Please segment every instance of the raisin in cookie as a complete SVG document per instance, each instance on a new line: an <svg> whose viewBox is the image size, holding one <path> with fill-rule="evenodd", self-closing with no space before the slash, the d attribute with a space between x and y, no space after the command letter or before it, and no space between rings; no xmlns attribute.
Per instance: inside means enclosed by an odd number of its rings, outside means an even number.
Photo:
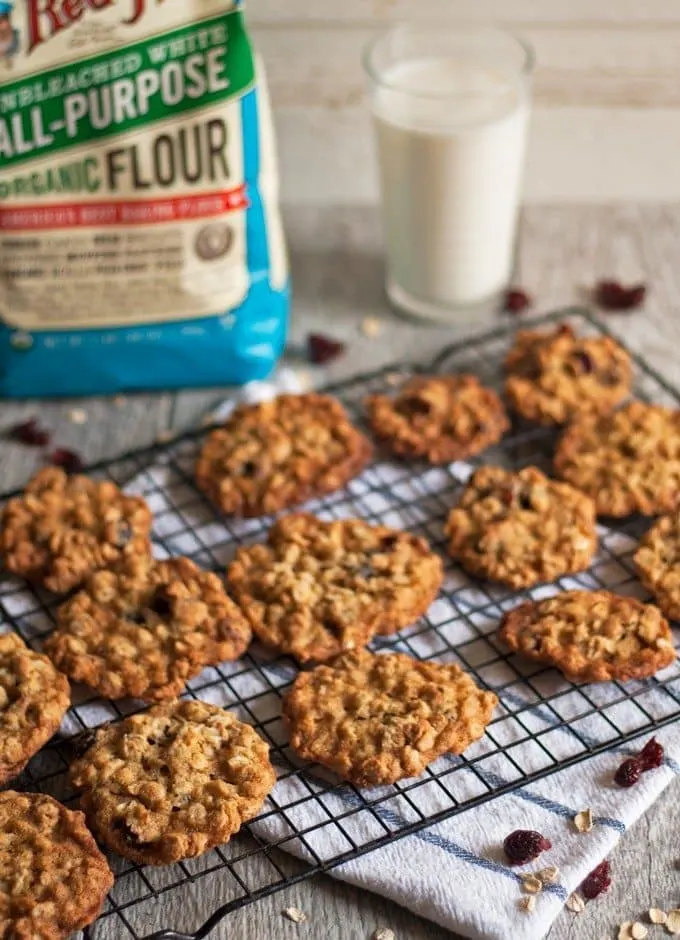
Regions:
<svg viewBox="0 0 680 940"><path fill-rule="evenodd" d="M446 527L449 553L471 574L502 583L514 588L522 588L586 569L598 545L593 501L568 485L551 480L535 467L529 467L515 473L496 467L483 467L474 473L467 484L457 506L450 513Z"/></svg>
<svg viewBox="0 0 680 940"><path fill-rule="evenodd" d="M473 742L483 735L498 701L494 694L480 689L458 666L420 662L400 653L376 654L363 650L344 654L329 664L299 674L284 702L284 715L290 727L292 748L301 757L324 765L358 786L376 786L419 775L431 761L445 753L460 754Z"/></svg>
<svg viewBox="0 0 680 940"><path fill-rule="evenodd" d="M149 535L152 519L151 511L143 499L125 494L111 481L94 481L83 475L67 476L63 469L50 467L39 472L28 484L22 496L10 500L4 508L0 536L0 552L5 567L11 572L58 593L65 593L79 586L92 572L115 562L123 556L150 553Z"/></svg>
<svg viewBox="0 0 680 940"><path fill-rule="evenodd" d="M72 765L70 775L74 786L82 791L81 804L90 825L100 840L119 854L139 864L164 865L201 854L229 840L246 822L257 814L277 779L270 761L268 746L249 725L242 723L229 711L200 701L174 701L99 729L93 745Z"/></svg>
<svg viewBox="0 0 680 940"><path fill-rule="evenodd" d="M328 395L311 393L303 395L284 395L268 402L238 407L223 427L211 433L203 447L196 465L196 480L199 487L224 513L247 517L269 514L340 489L366 466L372 455L371 444L351 423L341 403Z"/></svg>
<svg viewBox="0 0 680 940"><path fill-rule="evenodd" d="M55 664L74 681L82 682L97 690L104 698L117 699L128 696L154 701L175 697L183 690L186 682L206 666L237 658L246 650L251 638L250 628L235 603L230 599L218 575L203 571L186 557L157 561L147 556L130 556L113 569L100 571L91 576L84 588L60 607L57 613L57 629L45 642L44 648Z"/></svg>
<svg viewBox="0 0 680 940"><path fill-rule="evenodd" d="M605 591L568 591L543 600L526 602L505 614L500 630L500 636L513 650L531 659L556 666L568 679L578 682L593 682L642 678L651 676L674 661L676 656L668 623L657 608L629 597L621 597Z"/></svg>
<svg viewBox="0 0 680 940"><path fill-rule="evenodd" d="M680 503L680 410L634 401L610 416L582 418L569 426L558 443L554 463L557 474L590 496L595 502L598 514L617 517L623 517L637 513L653 515L671 511Z"/></svg>
<svg viewBox="0 0 680 940"><path fill-rule="evenodd" d="M509 374L506 383L506 395L513 410L528 420L547 425L563 424L580 414L608 414L629 395L632 381L632 368L629 354L611 337L577 337L570 326L564 325L549 333L524 329L516 334L515 342L506 359L506 368Z"/></svg>
<svg viewBox="0 0 680 940"><path fill-rule="evenodd" d="M17 634L0 635L0 786L19 774L29 761L55 733L70 705L70 688L66 677L58 672L47 657L29 649Z"/></svg>
<svg viewBox="0 0 680 940"><path fill-rule="evenodd" d="M448 462L476 455L498 441L509 427L503 404L495 392L481 385L475 376L464 375L419 377L408 382L394 399L384 395L369 396L365 403L373 430L394 454L403 457L422 457L435 464Z"/></svg>
<svg viewBox="0 0 680 940"><path fill-rule="evenodd" d="M375 633L390 634L416 621L435 598L442 580L442 562L423 539L404 532L352 519L326 522L304 512L283 517L270 531L267 543L240 549L227 574L228 584L257 636L266 644L294 656L302 662L327 660L343 651L365 645Z"/></svg>
<svg viewBox="0 0 680 940"><path fill-rule="evenodd" d="M0 793L0 937L10 940L67 940L74 932L86 927L96 919L113 884L113 877L106 860L86 826L82 813L68 810L51 797L43 794L20 793L8 790Z"/></svg>
<svg viewBox="0 0 680 940"><path fill-rule="evenodd" d="M653 594L659 607L669 617L675 620L680 620L680 512L677 511L671 515L660 518L644 535L634 556L634 563L642 584Z"/></svg>

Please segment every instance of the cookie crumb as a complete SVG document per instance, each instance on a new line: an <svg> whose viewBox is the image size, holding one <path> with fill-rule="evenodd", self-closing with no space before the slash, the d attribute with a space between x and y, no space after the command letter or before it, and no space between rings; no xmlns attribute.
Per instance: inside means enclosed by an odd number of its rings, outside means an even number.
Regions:
<svg viewBox="0 0 680 940"><path fill-rule="evenodd" d="M373 317L367 317L362 322L360 328L362 334L369 338L377 338L382 333L383 327L383 323L379 318Z"/></svg>
<svg viewBox="0 0 680 940"><path fill-rule="evenodd" d="M574 913L582 913L585 909L585 902L578 894L573 893L567 898L566 905L567 909Z"/></svg>
<svg viewBox="0 0 680 940"><path fill-rule="evenodd" d="M286 909L282 912L285 917L291 921L297 924L303 923L307 921L307 915L302 910L291 907Z"/></svg>
<svg viewBox="0 0 680 940"><path fill-rule="evenodd" d="M574 815L573 821L574 825L578 832L583 833L590 832L593 828L593 819L591 810L588 808Z"/></svg>
<svg viewBox="0 0 680 940"><path fill-rule="evenodd" d="M82 425L88 422L88 412L80 408L76 408L69 411L68 416L68 420L72 423L78 425Z"/></svg>
<svg viewBox="0 0 680 940"><path fill-rule="evenodd" d="M371 940L395 940L395 934L390 928L380 927L375 930L371 936Z"/></svg>
<svg viewBox="0 0 680 940"><path fill-rule="evenodd" d="M519 906L521 910L528 913L532 912L536 906L536 899L535 895L531 895L520 898L519 902Z"/></svg>
<svg viewBox="0 0 680 940"><path fill-rule="evenodd" d="M648 934L648 930L643 924L638 922L634 922L631 927L630 932L633 940L645 940Z"/></svg>
<svg viewBox="0 0 680 940"><path fill-rule="evenodd" d="M668 933L675 934L680 933L680 909L673 909L667 913L665 924Z"/></svg>
<svg viewBox="0 0 680 940"><path fill-rule="evenodd" d="M559 870L557 866L549 866L536 872L536 877L541 881L543 885L551 884L557 881L559 874Z"/></svg>
<svg viewBox="0 0 680 940"><path fill-rule="evenodd" d="M661 909L655 908L650 908L648 913L649 919L652 924L656 924L660 925L665 924L667 920L667 916L666 912Z"/></svg>

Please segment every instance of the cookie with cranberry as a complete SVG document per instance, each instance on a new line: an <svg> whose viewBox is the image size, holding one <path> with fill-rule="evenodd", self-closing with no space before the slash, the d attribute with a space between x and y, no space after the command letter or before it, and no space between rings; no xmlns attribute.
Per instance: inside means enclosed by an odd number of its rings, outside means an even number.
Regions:
<svg viewBox="0 0 680 940"><path fill-rule="evenodd" d="M198 486L223 513L246 517L269 514L336 491L361 472L372 457L371 444L351 423L341 403L331 396L310 393L301 395L284 395L267 402L237 408L223 427L210 434L199 455L195 473Z"/></svg>
<svg viewBox="0 0 680 940"><path fill-rule="evenodd" d="M633 401L612 415L584 417L570 425L563 434L556 449L554 464L557 474L594 499L598 514L624 518L633 514L654 515L673 511L680 503L680 410Z"/></svg>
<svg viewBox="0 0 680 940"><path fill-rule="evenodd" d="M505 389L507 398L513 410L526 419L545 425L562 425L581 414L607 414L629 396L632 382L632 367L629 353L618 343L608 336L578 337L570 326L563 325L550 332L522 330L516 334L514 344L506 358L507 379Z"/></svg>
<svg viewBox="0 0 680 940"><path fill-rule="evenodd" d="M513 650L530 659L555 666L570 680L578 682L594 682L645 678L672 664L676 657L669 624L657 607L604 591L568 591L546 599L524 603L505 614L499 632L500 638Z"/></svg>
<svg viewBox="0 0 680 940"><path fill-rule="evenodd" d="M680 620L680 511L676 510L673 514L658 519L642 538L634 557L634 563L639 577L643 585L653 594L657 604L666 615L674 620Z"/></svg>
<svg viewBox="0 0 680 940"><path fill-rule="evenodd" d="M250 726L238 720L230 711L201 701L184 700L167 703L98 729L94 742L72 766L69 775L74 786L82 792L80 802L89 823L100 841L122 856L140 865L165 865L199 855L225 842L258 813L277 779L269 758L269 747Z"/></svg>
<svg viewBox="0 0 680 940"><path fill-rule="evenodd" d="M318 762L358 786L369 787L388 784L421 774L430 762L445 753L460 754L484 734L499 700L495 695L478 687L471 677L454 664L445 665L419 661L401 653L375 654L363 650L343 654L330 663L299 674L284 701L284 716L289 726L291 747L302 759Z"/></svg>
<svg viewBox="0 0 680 940"><path fill-rule="evenodd" d="M377 437L396 455L402 457L423 458L434 464L445 463L474 456L498 442L509 426L504 407L498 395L493 390L483 387L474 375L462 375L418 377L408 382L395 397L384 395L369 396L365 403L371 425Z"/></svg>
<svg viewBox="0 0 680 940"><path fill-rule="evenodd" d="M17 776L29 761L56 732L70 704L70 688L66 677L57 670L47 657L28 648L18 635L10 633L0 636L0 786Z"/></svg>
<svg viewBox="0 0 680 940"><path fill-rule="evenodd" d="M94 921L102 909L106 897L113 884L113 876L106 860L86 826L83 814L69 810L48 795L7 791L0 793L0 936L9 940L65 940Z"/></svg>
<svg viewBox="0 0 680 940"><path fill-rule="evenodd" d="M114 568L95 573L80 591L58 609L57 628L44 643L45 652L66 675L95 689L105 698L118 699L129 696L154 701L175 697L184 689L186 682L206 666L237 659L247 648L252 635L247 621L227 594L218 575L202 570L189 559L180 557L161 562L147 556L131 556Z"/></svg>
<svg viewBox="0 0 680 940"><path fill-rule="evenodd" d="M425 612L437 594L442 578L442 562L423 539L400 530L369 524L356 518L325 522L309 514L296 513L279 520L269 532L267 543L240 549L227 574L228 585L257 636L268 645L296 657L301 662L324 661L344 651L365 645L375 633L391 634L414 622Z"/></svg>
<svg viewBox="0 0 680 940"><path fill-rule="evenodd" d="M112 481L98 481L83 475L68 476L61 468L50 467L39 472L29 483L21 496L9 500L4 509L0 526L0 554L6 570L62 595L77 587L93 572L114 563L123 557L150 553L151 512L143 498L125 494Z"/></svg>
<svg viewBox="0 0 680 940"><path fill-rule="evenodd" d="M571 486L551 480L535 467L529 467L515 473L498 467L483 467L474 473L468 482L456 507L451 511L446 526L449 553L471 574L517 588L523 588L587 569L597 546L595 510L592 500Z"/></svg>

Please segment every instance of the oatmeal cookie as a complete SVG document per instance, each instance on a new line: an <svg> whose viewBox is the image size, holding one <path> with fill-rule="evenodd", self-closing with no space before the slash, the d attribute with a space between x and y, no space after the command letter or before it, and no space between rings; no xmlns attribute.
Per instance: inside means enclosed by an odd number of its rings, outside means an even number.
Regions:
<svg viewBox="0 0 680 940"><path fill-rule="evenodd" d="M506 359L506 395L513 410L526 419L545 425L561 425L582 414L608 414L630 394L632 379L632 365L628 352L609 336L578 337L570 326L563 325L548 333L531 330L520 330L515 337L515 342Z"/></svg>
<svg viewBox="0 0 680 940"><path fill-rule="evenodd" d="M70 705L70 688L66 677L57 671L48 658L29 649L17 634L0 634L0 786L18 775L28 762L55 733Z"/></svg>
<svg viewBox="0 0 680 940"><path fill-rule="evenodd" d="M642 584L653 594L658 605L667 616L674 620L680 620L680 510L658 519L643 537L634 556L634 563Z"/></svg>
<svg viewBox="0 0 680 940"><path fill-rule="evenodd" d="M198 486L224 513L247 517L270 514L337 490L362 471L372 456L371 444L351 423L341 403L328 395L311 393L300 395L284 395L267 402L238 407L223 427L211 433L204 445L198 459L195 473Z"/></svg>
<svg viewBox="0 0 680 940"><path fill-rule="evenodd" d="M437 594L442 578L442 563L424 539L396 530L354 519L326 522L306 513L296 513L279 520L270 531L267 543L240 549L226 576L229 586L258 637L268 645L295 656L300 662L324 661L345 650L365 645L375 633L391 634L414 622L425 612Z"/></svg>
<svg viewBox="0 0 680 940"><path fill-rule="evenodd" d="M57 628L45 642L44 649L56 665L74 681L82 682L95 689L105 698L117 699L129 696L151 701L173 698L183 690L187 681L207 666L238 658L248 646L252 635L247 622L227 593L219 576L202 570L190 560L181 557L159 562L148 556L130 556L113 568L96 572L81 590L57 610Z"/></svg>
<svg viewBox="0 0 680 940"><path fill-rule="evenodd" d="M71 766L71 781L82 792L81 805L93 830L101 841L119 854L139 864L164 865L201 854L225 842L258 812L277 779L269 758L269 747L250 726L241 722L229 711L203 702L185 700L163 704L98 730L94 744Z"/></svg>
<svg viewBox="0 0 680 940"><path fill-rule="evenodd" d="M69 476L60 468L49 467L36 474L27 486L22 496L9 500L3 511L0 535L0 554L7 570L57 593L66 593L77 587L94 571L111 564L124 556L150 553L149 535L152 521L151 511L142 498L125 494L111 481L94 481L83 475Z"/></svg>
<svg viewBox="0 0 680 940"><path fill-rule="evenodd" d="M595 502L598 514L617 517L623 517L637 513L652 515L673 511L680 503L680 410L634 401L610 416L582 418L568 427L558 443L554 463L557 474L590 496Z"/></svg>
<svg viewBox="0 0 680 940"><path fill-rule="evenodd" d="M549 598L524 603L505 614L498 634L513 650L533 660L554 665L569 679L576 682L593 682L635 679L651 676L674 661L676 656L668 623L657 607L604 591L568 591Z"/></svg>
<svg viewBox="0 0 680 940"><path fill-rule="evenodd" d="M367 398L365 404L373 430L393 453L401 457L425 458L434 465L474 456L498 441L509 427L503 404L495 392L481 385L475 375L464 375L417 377L408 382L395 398L384 395L374 395Z"/></svg>
<svg viewBox="0 0 680 940"><path fill-rule="evenodd" d="M43 794L20 793L9 790L0 793L0 937L10 940L67 940L74 932L84 928L96 919L113 884L113 877L106 860L85 824L84 815L67 809L51 797Z"/></svg>
<svg viewBox="0 0 680 940"><path fill-rule="evenodd" d="M474 473L467 484L457 506L450 513L446 527L449 553L471 574L505 584L513 588L523 588L567 574L586 569L598 545L593 501L567 484L555 482L532 466L515 473L496 467L483 467Z"/></svg>
<svg viewBox="0 0 680 940"><path fill-rule="evenodd" d="M493 693L481 690L458 666L421 662L401 653L377 654L362 650L343 654L331 663L299 674L284 702L284 715L290 727L292 748L303 759L318 762L359 786L376 786L419 775L431 761L445 753L459 754L483 735L498 701Z"/></svg>

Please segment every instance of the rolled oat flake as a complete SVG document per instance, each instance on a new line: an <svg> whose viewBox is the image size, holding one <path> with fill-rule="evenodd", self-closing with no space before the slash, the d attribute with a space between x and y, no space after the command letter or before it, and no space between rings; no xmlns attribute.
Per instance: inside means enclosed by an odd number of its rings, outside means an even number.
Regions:
<svg viewBox="0 0 680 940"><path fill-rule="evenodd" d="M135 389L239 383L268 375L284 347L289 303L287 261L278 206L278 184L273 129L263 68L249 41L239 0L0 0L0 396L114 393Z"/></svg>

